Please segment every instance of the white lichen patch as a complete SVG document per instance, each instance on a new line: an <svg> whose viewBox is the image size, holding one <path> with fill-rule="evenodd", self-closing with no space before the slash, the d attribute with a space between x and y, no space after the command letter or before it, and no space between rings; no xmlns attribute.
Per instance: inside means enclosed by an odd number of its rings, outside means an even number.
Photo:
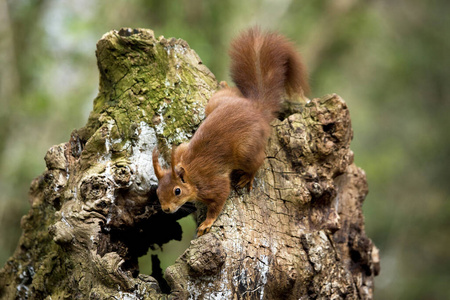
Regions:
<svg viewBox="0 0 450 300"><path fill-rule="evenodd" d="M69 228L73 228L73 226L68 222L64 213L63 211L61 214L61 221Z"/></svg>
<svg viewBox="0 0 450 300"><path fill-rule="evenodd" d="M269 257L265 255L261 255L258 260L256 264L257 265L256 269L258 270L259 274L258 278L259 280L260 281L255 284L260 286L258 287L261 289L260 294L260 299L264 299L264 288L267 283L268 275L270 267L269 266Z"/></svg>
<svg viewBox="0 0 450 300"><path fill-rule="evenodd" d="M216 300L227 299L232 299L233 292L230 288L230 284L228 280L228 273L224 270L228 268L224 268L219 275L219 278L211 276L204 276L200 278L196 278L187 282L187 290L190 295L188 299L212 299ZM218 288L216 285L218 282L221 284Z"/></svg>
<svg viewBox="0 0 450 300"><path fill-rule="evenodd" d="M153 168L152 159L152 152L157 144L156 131L146 123L142 121L136 129L135 135L138 137L131 149L131 155L128 159L130 163L130 167L134 176L132 188L138 191L148 191L152 185L156 185L158 182Z"/></svg>
<svg viewBox="0 0 450 300"><path fill-rule="evenodd" d="M186 48L181 45L177 44L175 44L173 48L175 53L183 55L186 53Z"/></svg>
<svg viewBox="0 0 450 300"><path fill-rule="evenodd" d="M169 56L173 54L174 57L178 59L178 55L180 55L182 57L184 56L186 52L186 48L179 44L175 44L172 46L165 46L164 48ZM163 35L162 38L164 38Z"/></svg>
<svg viewBox="0 0 450 300"><path fill-rule="evenodd" d="M140 193L145 193L149 191L151 186L158 183L153 167L152 160L152 152L157 144L156 133L163 128L156 127L156 131L145 122L141 121L135 130L134 135L138 138L132 141L128 141L121 146L122 149L129 151L129 157L127 157L127 162L132 175L131 179L131 188ZM111 138L111 132L116 125L114 120L110 119L105 122L107 129L105 132L105 153L99 155L98 164L94 167L95 171L101 173L107 182L114 183L115 170L117 167L116 162L112 160L112 153L115 145L123 143L122 138ZM114 203L115 199L113 188L108 188L106 197ZM184 138L183 131L177 132L177 137Z"/></svg>
<svg viewBox="0 0 450 300"><path fill-rule="evenodd" d="M128 292L124 292L120 291L118 296L113 296L113 299L122 300L134 300L141 299L141 298L134 294L132 294Z"/></svg>
<svg viewBox="0 0 450 300"><path fill-rule="evenodd" d="M107 135L105 139L105 153L104 155L100 155L99 162L102 163L107 163L112 160L111 159L111 153L112 145L116 143L120 143L122 139L112 139L110 135L111 131L114 126L116 126L115 121L112 119L107 119L106 123L105 123L107 127Z"/></svg>

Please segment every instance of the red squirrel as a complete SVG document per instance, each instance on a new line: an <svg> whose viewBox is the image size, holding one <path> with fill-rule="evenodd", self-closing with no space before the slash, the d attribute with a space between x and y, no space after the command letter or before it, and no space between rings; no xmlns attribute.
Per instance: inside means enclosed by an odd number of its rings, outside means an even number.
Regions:
<svg viewBox="0 0 450 300"><path fill-rule="evenodd" d="M265 159L265 147L271 131L270 122L276 118L285 94L291 96L296 94L305 95L309 93L306 71L299 54L285 37L276 33L263 33L257 28L253 28L243 33L231 43L229 54L231 58L231 76L237 88L225 87L215 93L209 101L205 109L206 117L188 143L184 143L172 150L171 168L166 170L161 168L158 161L158 151L155 147L153 154L153 166L159 182L157 193L163 212L174 213L187 201L201 201L208 207L205 221L198 228L198 237L208 232L221 211L230 192L231 184L230 173L237 170L241 176L236 185L241 188L246 187L250 191L257 171Z"/></svg>

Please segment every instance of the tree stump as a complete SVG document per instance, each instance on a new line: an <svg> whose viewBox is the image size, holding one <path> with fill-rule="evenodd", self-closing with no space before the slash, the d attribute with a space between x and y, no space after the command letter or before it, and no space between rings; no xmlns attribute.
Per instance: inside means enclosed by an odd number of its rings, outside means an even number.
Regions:
<svg viewBox="0 0 450 300"><path fill-rule="evenodd" d="M353 164L353 154L349 147L352 133L349 111L344 101L338 95L330 95L304 103L288 102L281 118L273 122L273 132L266 149L267 157L255 180L255 188L249 193L243 190L233 191L210 233L193 240L182 256L164 274L171 291L163 293L157 280L149 275L139 274L138 258L146 253L150 247L180 238L181 229L176 220L192 212L195 208L189 205L173 216L160 212L155 191L157 184L152 165L152 150L157 144L168 160L171 146L189 140L204 117L204 105L218 87L216 79L184 40L156 38L151 30L127 28L105 34L97 45L98 66L100 73L99 93L86 126L73 132L68 143L51 147L45 158L47 170L32 182L30 190L30 211L21 221L23 233L16 251L0 272L0 298L5 299L321 299L371 299L373 292L373 280L379 269L378 251L365 233L361 207L368 190L364 172ZM204 207L196 203L198 224L204 217Z"/></svg>

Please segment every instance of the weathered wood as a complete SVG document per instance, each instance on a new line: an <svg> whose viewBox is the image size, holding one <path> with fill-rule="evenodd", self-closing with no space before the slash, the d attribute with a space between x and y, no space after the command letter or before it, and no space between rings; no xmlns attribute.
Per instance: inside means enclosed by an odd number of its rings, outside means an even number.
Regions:
<svg viewBox="0 0 450 300"><path fill-rule="evenodd" d="M158 144L168 155L171 145L189 139L204 116L204 105L218 86L213 75L183 40L155 38L152 31L143 29L123 29L108 33L98 42L97 53L100 81L99 93L86 126L73 132L69 142L52 147L46 155L47 171L33 181L30 191L31 210L22 220L23 233L16 251L0 272L0 296L6 299L22 298L37 299L87 298L98 299L110 298L151 299L167 298L182 299L304 299L311 298L334 299L371 299L373 290L373 279L379 268L377 250L365 233L361 205L368 190L364 172L353 164L353 152L349 149L352 133L349 111L344 101L338 95L331 95L302 104L288 105L281 120L273 121L273 133L267 146L267 158L256 179L255 188L249 193L241 189L232 193L210 233L194 240L177 262L166 270L165 277L171 289L170 295L162 293L158 282L151 276L140 274L137 258L145 254L149 248L180 237L181 229L176 221L193 210L187 206L176 215L166 215L159 210L155 190L157 182L151 162L152 149ZM198 206L200 223L204 207Z"/></svg>

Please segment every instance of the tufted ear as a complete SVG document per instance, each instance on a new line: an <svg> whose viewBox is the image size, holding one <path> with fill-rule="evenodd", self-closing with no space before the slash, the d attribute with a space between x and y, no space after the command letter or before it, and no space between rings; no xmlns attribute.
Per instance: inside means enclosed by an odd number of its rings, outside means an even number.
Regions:
<svg viewBox="0 0 450 300"><path fill-rule="evenodd" d="M181 160L183 155L186 151L188 147L188 143L183 143L177 146L173 145L172 147L172 151L171 164L174 166L179 164Z"/></svg>
<svg viewBox="0 0 450 300"><path fill-rule="evenodd" d="M163 178L164 172L161 167L158 160L159 154L159 152L157 148L155 147L152 154L153 167L155 172L155 174L159 181L162 176Z"/></svg>
<svg viewBox="0 0 450 300"><path fill-rule="evenodd" d="M185 174L185 170L181 165L177 165L176 167L175 165L174 171L175 169L175 174L179 177L180 177L181 180L184 184L185 182L184 178Z"/></svg>
<svg viewBox="0 0 450 300"><path fill-rule="evenodd" d="M175 171L175 166L177 163L177 157L176 153L177 151L177 147L174 145L172 145L171 160L172 175L173 177L176 172Z"/></svg>

